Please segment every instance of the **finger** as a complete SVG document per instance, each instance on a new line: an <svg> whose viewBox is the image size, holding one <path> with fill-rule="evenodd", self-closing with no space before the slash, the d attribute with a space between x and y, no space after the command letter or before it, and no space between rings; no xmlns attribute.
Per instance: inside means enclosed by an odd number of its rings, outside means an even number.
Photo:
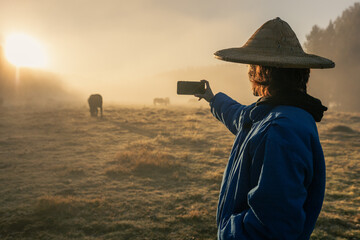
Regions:
<svg viewBox="0 0 360 240"><path fill-rule="evenodd" d="M210 87L210 85L208 81L205 82L206 88L207 89L211 88Z"/></svg>
<svg viewBox="0 0 360 240"><path fill-rule="evenodd" d="M208 81L204 79L200 81L203 82L204 82L206 86L206 89L210 88L209 81Z"/></svg>
<svg viewBox="0 0 360 240"><path fill-rule="evenodd" d="M199 82L202 82L206 84L208 84L208 81L204 79Z"/></svg>

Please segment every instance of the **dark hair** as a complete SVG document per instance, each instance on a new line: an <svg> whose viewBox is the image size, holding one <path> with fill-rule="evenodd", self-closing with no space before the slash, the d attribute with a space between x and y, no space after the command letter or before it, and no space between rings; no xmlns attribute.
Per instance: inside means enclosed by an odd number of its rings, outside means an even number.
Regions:
<svg viewBox="0 0 360 240"><path fill-rule="evenodd" d="M301 91L306 93L307 89L307 84L309 77L310 73L310 69L283 68L261 66L259 65L250 65L248 74L250 80L253 84L253 91L255 96L271 96L284 94L295 91Z"/></svg>

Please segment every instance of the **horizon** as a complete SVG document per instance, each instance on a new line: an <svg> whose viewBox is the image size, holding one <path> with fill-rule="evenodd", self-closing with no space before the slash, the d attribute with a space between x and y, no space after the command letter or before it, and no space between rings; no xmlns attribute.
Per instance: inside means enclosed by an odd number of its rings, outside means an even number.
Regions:
<svg viewBox="0 0 360 240"><path fill-rule="evenodd" d="M69 0L60 2L48 1L15 1L3 0L0 9L0 45L4 46L4 38L13 32L25 33L39 40L43 45L49 59L48 66L42 70L55 73L60 76L67 88L76 90L83 94L100 92L113 101L124 101L124 98L136 100L126 89L130 89L134 96L139 86L149 87L148 81L153 81L157 76L167 72L192 68L214 66L224 64L213 57L213 53L219 49L242 46L253 33L266 21L278 17L288 22L298 36L299 41L302 45L314 25L324 28L342 14L343 11L358 1L329 2L325 1L284 1L280 0L268 2L264 0L251 1L240 1L230 0L220 3L214 0L193 2L189 1L173 2L157 0L150 3L143 0L128 2L109 1L105 3L98 1L89 3L82 0L74 2ZM211 77L204 73L201 79ZM147 89L143 89L142 95L146 94ZM321 10L326 4L326 11ZM247 76L242 74L239 79ZM239 88L243 86L239 81Z"/></svg>

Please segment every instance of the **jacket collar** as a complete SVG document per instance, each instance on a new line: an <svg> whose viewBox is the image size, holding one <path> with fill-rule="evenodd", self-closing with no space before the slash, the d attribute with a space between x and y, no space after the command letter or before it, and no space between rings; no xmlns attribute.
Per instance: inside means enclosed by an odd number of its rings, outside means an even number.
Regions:
<svg viewBox="0 0 360 240"><path fill-rule="evenodd" d="M257 101L256 106L253 110L264 112L265 111L269 112L273 107L280 105L286 105L298 107L308 112L312 115L316 122L320 122L323 116L323 114L327 109L327 107L323 106L320 100L313 97L305 93L298 91L291 92L284 94L280 94L276 96L266 97L261 98ZM262 109L256 110L256 108L261 106L267 106L267 109ZM254 116L255 119L258 116ZM255 112L252 114L251 115L255 114Z"/></svg>
<svg viewBox="0 0 360 240"><path fill-rule="evenodd" d="M268 104L258 105L256 104L252 110L250 112L249 117L252 122L256 122L264 118L274 107L274 106Z"/></svg>

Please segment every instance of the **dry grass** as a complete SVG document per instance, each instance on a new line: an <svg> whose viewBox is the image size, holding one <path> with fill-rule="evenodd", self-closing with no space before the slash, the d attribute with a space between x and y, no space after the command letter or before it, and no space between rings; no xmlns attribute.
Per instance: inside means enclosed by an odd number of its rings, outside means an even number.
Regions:
<svg viewBox="0 0 360 240"><path fill-rule="evenodd" d="M327 171L327 182L325 200L316 228L311 239L360 239L360 224L359 220L360 202L359 196L360 196L360 135L358 130L360 126L359 115L343 113L329 113L326 117L325 121L319 127L322 144L325 155ZM343 125L345 121L348 125Z"/></svg>
<svg viewBox="0 0 360 240"><path fill-rule="evenodd" d="M156 150L147 150L146 148L139 150L126 150L118 152L115 156L115 160L111 162L113 166L106 170L107 175L112 175L120 173L133 173L144 174L149 171L158 171L162 172L171 171L176 165L174 162L175 157L173 155Z"/></svg>
<svg viewBox="0 0 360 240"><path fill-rule="evenodd" d="M80 108L72 107L59 110L3 109L0 118L0 209L0 239L216 239L215 215L220 184L234 136L212 117L208 109L196 108L165 108L110 106L106 108L103 119L90 118L86 107ZM360 192L359 188L360 170L360 114L331 113L318 125L327 165L327 185L325 203L311 239L360 239Z"/></svg>

